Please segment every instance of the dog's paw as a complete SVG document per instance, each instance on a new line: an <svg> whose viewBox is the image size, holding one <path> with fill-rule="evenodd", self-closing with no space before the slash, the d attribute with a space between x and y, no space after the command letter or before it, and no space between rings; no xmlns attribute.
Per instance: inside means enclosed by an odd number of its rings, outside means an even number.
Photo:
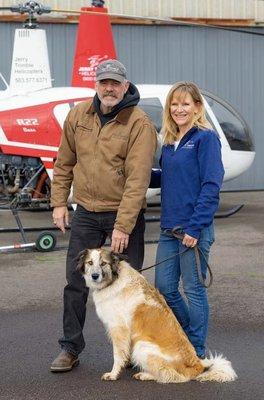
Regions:
<svg viewBox="0 0 264 400"><path fill-rule="evenodd" d="M155 379L151 374L144 372L140 372L133 375L133 378L139 380L143 381L150 380L155 380Z"/></svg>
<svg viewBox="0 0 264 400"><path fill-rule="evenodd" d="M110 372L106 373L104 373L101 378L101 380L105 380L109 381L109 380L113 381L118 379L118 376L117 375Z"/></svg>

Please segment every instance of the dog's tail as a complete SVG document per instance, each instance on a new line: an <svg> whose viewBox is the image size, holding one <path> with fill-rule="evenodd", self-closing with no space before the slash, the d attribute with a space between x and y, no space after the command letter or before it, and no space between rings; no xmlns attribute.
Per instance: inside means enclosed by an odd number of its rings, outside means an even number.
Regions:
<svg viewBox="0 0 264 400"><path fill-rule="evenodd" d="M209 381L226 382L233 381L238 377L232 366L230 361L227 360L222 354L213 356L211 353L207 359L201 360L202 365L205 367L205 371L201 374L196 377L196 380L203 382L205 381Z"/></svg>

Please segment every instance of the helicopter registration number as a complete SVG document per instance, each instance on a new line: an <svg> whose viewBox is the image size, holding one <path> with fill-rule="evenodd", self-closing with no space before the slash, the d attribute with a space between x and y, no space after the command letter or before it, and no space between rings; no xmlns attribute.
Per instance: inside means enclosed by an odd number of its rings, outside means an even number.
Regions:
<svg viewBox="0 0 264 400"><path fill-rule="evenodd" d="M31 118L33 119L17 119L16 121L18 125L22 126L39 125L39 123L37 119L35 118Z"/></svg>

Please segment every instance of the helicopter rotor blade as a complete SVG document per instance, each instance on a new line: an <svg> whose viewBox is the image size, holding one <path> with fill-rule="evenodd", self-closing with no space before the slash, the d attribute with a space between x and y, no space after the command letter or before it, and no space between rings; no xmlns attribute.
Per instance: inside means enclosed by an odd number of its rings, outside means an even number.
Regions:
<svg viewBox="0 0 264 400"><path fill-rule="evenodd" d="M148 21L152 22L154 24L163 24L189 26L194 26L210 28L221 30L229 31L247 34L259 36L263 36L264 33L250 31L245 29L228 27L226 26L222 26L197 22L190 20L182 21L175 18L167 18L157 17L143 16L123 14L115 14L110 12L106 14L111 17L128 19ZM105 15L105 13L93 11L77 10L69 10L55 9L51 9L51 12L65 13L72 14L79 14L83 13L88 14L101 15L99 16Z"/></svg>
<svg viewBox="0 0 264 400"><path fill-rule="evenodd" d="M192 20L177 20L177 18L170 18L132 15L111 13L111 12L106 15L111 17L127 19L128 20L135 20L148 22L151 24L159 25L162 24L170 25L187 26L194 26L206 28L210 28L220 30L246 34L258 36L263 36L264 33L260 32L255 32L250 30L225 26L221 26L213 24L208 23L196 22ZM83 14L87 14L105 16L106 13L97 11L85 10L63 9L53 9L49 7L44 7L38 3L34 2L40 7L40 11L31 11L39 15L43 13L51 13L76 14L78 15ZM20 4L18 6L4 7L0 7L0 10L5 11L9 11L21 13L22 12L18 10L24 5ZM26 13L27 11L23 9L23 13Z"/></svg>

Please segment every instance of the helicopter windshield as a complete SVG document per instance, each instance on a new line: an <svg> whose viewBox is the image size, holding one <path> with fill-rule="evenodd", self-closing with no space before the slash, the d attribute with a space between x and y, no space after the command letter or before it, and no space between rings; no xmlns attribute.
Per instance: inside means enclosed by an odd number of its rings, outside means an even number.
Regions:
<svg viewBox="0 0 264 400"><path fill-rule="evenodd" d="M141 98L138 105L142 108L152 121L158 133L160 133L162 125L162 116L163 108L159 98Z"/></svg>
<svg viewBox="0 0 264 400"><path fill-rule="evenodd" d="M152 121L155 127L155 128L159 135L161 130L162 124L162 116L163 108L161 103L159 99L157 98L141 98L139 102L139 105L145 112L149 117ZM161 145L161 140L158 140L158 144L156 152L154 159L153 166L155 168L160 168ZM160 134L159 136L161 139Z"/></svg>
<svg viewBox="0 0 264 400"><path fill-rule="evenodd" d="M208 92L203 91L202 93L211 108L221 127L226 137L231 149L232 150L253 151L254 147L251 132L249 127L242 117L227 103L218 97Z"/></svg>

